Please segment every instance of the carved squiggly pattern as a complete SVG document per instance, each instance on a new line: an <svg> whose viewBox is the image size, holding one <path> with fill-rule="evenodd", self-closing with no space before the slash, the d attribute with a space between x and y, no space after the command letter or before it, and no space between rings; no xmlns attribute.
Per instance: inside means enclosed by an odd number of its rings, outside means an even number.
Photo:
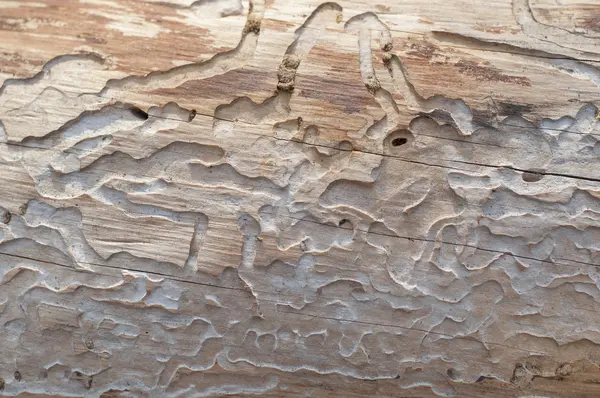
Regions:
<svg viewBox="0 0 600 398"><path fill-rule="evenodd" d="M0 94L1 135L0 160L27 177L34 196L18 204L19 194L3 203L0 238L0 321L5 338L0 340L0 388L7 393L98 395L117 392L157 396L283 395L293 375L389 381L396 387L428 386L436 395L455 396L457 383L474 383L485 377L525 387L531 378L567 375L598 359L600 285L597 234L599 230L597 108L586 104L576 116L534 124L520 117L509 117L496 126L479 125L465 101L438 96L424 99L410 82L407 69L393 52L392 34L374 13L356 15L345 24L347 34L356 34L362 80L386 115L334 145L319 136L319 127L293 115L297 70L327 27L342 20L340 5L324 3L300 26L279 67L275 95L258 104L244 97L218 107L211 119L172 103L143 110L128 102L131 93L175 86L240 68L251 59L258 42L264 4L254 1L238 47L208 60L141 77L112 77L99 67L102 60L72 57L52 61L36 78L6 82ZM126 250L124 240L95 239L103 215L112 223L171 229L184 254L165 260L160 242L144 242L155 248ZM83 95L68 96L59 89L64 71L79 70L85 64L100 68L88 81L81 75ZM372 35L377 38L394 87L407 103L399 105L378 78L373 65ZM66 99L74 112L40 124L53 111L43 107ZM417 112L409 125L402 127L399 110L405 104ZM48 130L24 131L25 119ZM269 126L272 131L256 135L249 126ZM177 130L188 140L174 140L168 132ZM185 132L202 124L205 131Z"/></svg>

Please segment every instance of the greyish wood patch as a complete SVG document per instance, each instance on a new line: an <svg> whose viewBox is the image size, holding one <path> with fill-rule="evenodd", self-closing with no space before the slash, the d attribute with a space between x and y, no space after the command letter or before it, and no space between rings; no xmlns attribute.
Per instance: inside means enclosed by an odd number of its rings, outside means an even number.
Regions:
<svg viewBox="0 0 600 398"><path fill-rule="evenodd" d="M600 79L600 6L594 0L421 0L389 1L351 0L328 3L312 0L1 0L0 5L0 365L0 396L162 397L247 396L274 397L600 397L600 255L600 125L596 104Z"/></svg>

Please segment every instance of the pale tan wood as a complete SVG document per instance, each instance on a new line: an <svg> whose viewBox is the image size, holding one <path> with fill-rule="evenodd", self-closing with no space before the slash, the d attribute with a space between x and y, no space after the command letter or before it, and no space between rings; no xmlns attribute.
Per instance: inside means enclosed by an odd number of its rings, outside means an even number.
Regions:
<svg viewBox="0 0 600 398"><path fill-rule="evenodd" d="M0 341L0 393L10 396L194 396L599 397L598 195L600 191L597 94L600 83L599 8L594 2L535 0L366 2L191 0L0 1L0 320L5 338Z"/></svg>

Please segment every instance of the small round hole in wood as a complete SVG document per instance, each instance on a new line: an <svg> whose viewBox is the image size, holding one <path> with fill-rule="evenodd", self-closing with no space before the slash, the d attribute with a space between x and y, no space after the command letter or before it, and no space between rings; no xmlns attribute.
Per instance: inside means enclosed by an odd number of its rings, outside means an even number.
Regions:
<svg viewBox="0 0 600 398"><path fill-rule="evenodd" d="M403 145L407 143L408 141L407 139L402 137L399 137L392 140L391 143L393 147L398 147Z"/></svg>
<svg viewBox="0 0 600 398"><path fill-rule="evenodd" d="M347 229L352 228L352 224L350 220L346 219L343 219L339 221L338 226L342 228L346 228Z"/></svg>
<svg viewBox="0 0 600 398"><path fill-rule="evenodd" d="M412 134L409 130L405 129L399 129L390 133L384 140L384 151L388 151L393 154L402 151L404 151L411 145L414 138Z"/></svg>
<svg viewBox="0 0 600 398"><path fill-rule="evenodd" d="M149 118L149 114L143 110L137 107L133 106L132 105L129 109L134 116L142 120L146 120Z"/></svg>

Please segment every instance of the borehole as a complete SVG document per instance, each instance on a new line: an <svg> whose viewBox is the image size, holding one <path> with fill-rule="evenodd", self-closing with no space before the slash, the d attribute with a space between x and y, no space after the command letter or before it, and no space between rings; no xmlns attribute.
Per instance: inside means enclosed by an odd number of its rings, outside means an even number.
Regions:
<svg viewBox="0 0 600 398"><path fill-rule="evenodd" d="M405 138L400 137L398 138L393 139L391 143L393 147L398 147L407 143L409 141Z"/></svg>
<svg viewBox="0 0 600 398"><path fill-rule="evenodd" d="M132 114L140 119L145 120L147 120L149 116L145 111L137 107L133 106L132 105L129 109L132 113Z"/></svg>

